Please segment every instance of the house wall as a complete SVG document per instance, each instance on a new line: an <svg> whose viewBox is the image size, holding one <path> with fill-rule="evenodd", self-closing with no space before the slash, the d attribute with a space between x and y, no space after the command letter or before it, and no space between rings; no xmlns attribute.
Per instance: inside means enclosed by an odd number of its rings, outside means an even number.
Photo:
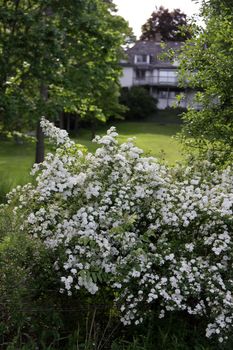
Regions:
<svg viewBox="0 0 233 350"><path fill-rule="evenodd" d="M167 100L168 99L163 99L159 98L158 101L157 107L162 110L170 106L171 108L171 103L172 105L171 101ZM173 101L172 101L173 103L175 102Z"/></svg>
<svg viewBox="0 0 233 350"><path fill-rule="evenodd" d="M158 100L158 104L157 105L158 109L164 109L168 107L173 107L175 106L185 108L187 107L187 105L185 101L183 101L178 104L177 105L176 100L172 99L169 99L167 100L159 98Z"/></svg>
<svg viewBox="0 0 233 350"><path fill-rule="evenodd" d="M123 87L131 87L133 84L133 73L134 75L133 68L131 67L124 67L122 72L122 76L120 78L120 85Z"/></svg>
<svg viewBox="0 0 233 350"><path fill-rule="evenodd" d="M175 83L174 70L170 71L169 69L154 69L153 71L147 70L145 74L145 79L136 79L136 70L132 67L123 67L123 71L120 80L120 86L129 88L135 85L146 86L150 85L150 94L158 100L158 109L164 109L168 107L172 107L177 104L177 106L181 107L186 108L190 105L197 109L202 108L198 104L194 104L193 101L195 93L190 91L184 93L184 97L178 104L175 95L171 97L171 94L177 84ZM166 82L166 74L168 75L168 83L164 85ZM155 89L163 90L159 92L153 91L155 86ZM170 74L165 72L169 71L173 73ZM162 82L162 86L160 85Z"/></svg>
<svg viewBox="0 0 233 350"><path fill-rule="evenodd" d="M159 70L157 69L153 69L152 76L153 74L153 81L157 81L158 79L159 74Z"/></svg>
<svg viewBox="0 0 233 350"><path fill-rule="evenodd" d="M163 88L163 89L157 92L156 92L151 89L150 92L151 95L158 100L158 104L157 105L158 109L164 109L168 107L172 107L176 106L178 107L187 108L188 104L192 103L193 97L193 93L189 93L189 92L185 94L183 99L178 103L177 98L176 100L176 95L179 95L179 92L175 92L173 89L167 88Z"/></svg>

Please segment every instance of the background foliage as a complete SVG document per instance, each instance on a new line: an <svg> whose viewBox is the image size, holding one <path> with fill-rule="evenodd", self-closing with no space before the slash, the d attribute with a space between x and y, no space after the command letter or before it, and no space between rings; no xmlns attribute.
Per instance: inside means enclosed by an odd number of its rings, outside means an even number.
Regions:
<svg viewBox="0 0 233 350"><path fill-rule="evenodd" d="M233 24L233 17L232 4L228 1L203 1L202 6L202 16L206 27L195 27L196 32L194 37L186 42L183 48L183 52L180 58L180 69L183 86L188 85L198 91L196 95L196 100L201 106L200 110L195 110L191 105L188 112L184 114L184 120L185 124L182 134L182 139L190 152L202 158L208 157L214 162L220 164L231 163L232 159L233 143L233 68L233 58L232 54L233 48L232 36Z"/></svg>
<svg viewBox="0 0 233 350"><path fill-rule="evenodd" d="M58 119L62 112L71 112L82 117L87 117L91 120L95 119L106 120L109 116L118 115L121 111L121 107L118 102L119 92L119 85L118 80L121 70L119 63L120 58L123 54L121 46L126 43L131 34L127 24L123 19L115 13L115 7L113 3L100 0L78 0L62 1L48 0L44 2L22 0L12 1L0 1L0 128L6 129L23 130L34 129L41 115L45 115L49 118ZM36 137L43 143L41 132L39 129ZM39 158L43 159L43 155Z"/></svg>
<svg viewBox="0 0 233 350"><path fill-rule="evenodd" d="M156 40L160 37L161 40L165 41L184 41L190 37L189 26L186 14L179 9L174 9L172 12L162 6L160 6L157 10L152 13L150 18L147 21L142 27L142 34L139 40Z"/></svg>

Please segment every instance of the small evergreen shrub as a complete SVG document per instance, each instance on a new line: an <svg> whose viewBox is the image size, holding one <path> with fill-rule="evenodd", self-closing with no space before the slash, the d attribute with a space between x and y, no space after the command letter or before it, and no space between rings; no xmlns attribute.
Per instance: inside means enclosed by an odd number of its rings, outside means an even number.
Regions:
<svg viewBox="0 0 233 350"><path fill-rule="evenodd" d="M123 88L121 92L120 101L121 104L127 107L127 109L124 115L127 120L132 120L136 119L141 120L145 119L151 116L157 109L157 100L150 95L148 91L144 88L139 86L135 86L129 89L127 88Z"/></svg>

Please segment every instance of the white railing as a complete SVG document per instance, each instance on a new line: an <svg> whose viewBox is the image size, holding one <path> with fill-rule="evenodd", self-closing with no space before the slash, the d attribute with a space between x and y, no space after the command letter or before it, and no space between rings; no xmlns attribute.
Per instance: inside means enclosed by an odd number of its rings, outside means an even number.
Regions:
<svg viewBox="0 0 233 350"><path fill-rule="evenodd" d="M169 85L174 86L178 85L178 79L176 76L172 77L169 77L161 75L159 76L151 76L143 78L134 78L133 81L133 85Z"/></svg>

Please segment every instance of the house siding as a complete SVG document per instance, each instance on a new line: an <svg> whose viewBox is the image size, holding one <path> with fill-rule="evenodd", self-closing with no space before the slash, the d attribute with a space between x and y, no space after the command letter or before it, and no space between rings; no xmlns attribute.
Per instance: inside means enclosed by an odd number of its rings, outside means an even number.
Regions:
<svg viewBox="0 0 233 350"><path fill-rule="evenodd" d="M133 86L133 81L134 71L132 67L124 67L123 69L123 73L121 77L120 78L120 85L123 87L127 87L129 88Z"/></svg>

